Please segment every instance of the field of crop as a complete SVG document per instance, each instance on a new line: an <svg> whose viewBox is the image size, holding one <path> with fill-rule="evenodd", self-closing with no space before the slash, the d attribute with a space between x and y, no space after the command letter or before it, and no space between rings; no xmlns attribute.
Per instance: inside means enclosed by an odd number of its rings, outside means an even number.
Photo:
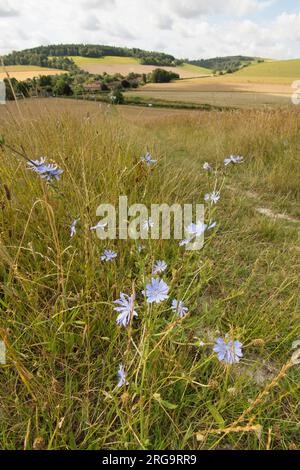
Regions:
<svg viewBox="0 0 300 470"><path fill-rule="evenodd" d="M166 84L149 84L137 90L127 92L125 96L132 97L136 96L147 99L149 102L152 99L200 104L208 104L216 106L240 107L279 106L291 104L291 98L293 91L291 87L285 85L265 84L257 84L234 81L225 77L216 77L192 79L178 81Z"/></svg>
<svg viewBox="0 0 300 470"><path fill-rule="evenodd" d="M291 87L293 82L300 79L300 60L288 60L286 61L267 61L263 63L255 64L249 66L235 73L217 77L207 77L195 78L164 84L150 84L140 89L133 92L129 92L129 96L143 96L149 100L153 99L157 99L169 101L177 101L201 104L208 104L218 106L249 107L266 106L276 106L289 105L291 102L291 97L295 90Z"/></svg>
<svg viewBox="0 0 300 470"><path fill-rule="evenodd" d="M300 190L300 112L298 108L207 112L118 107L68 100L27 100L0 106L1 254L0 283L0 335L6 346L6 363L0 366L0 421L1 449L299 449L300 436L299 413L299 346ZM202 251L188 251L175 240L100 240L92 229L99 221L96 210L100 203L118 204L119 195L128 195L128 203L161 204L205 203L205 223L217 222L206 234ZM122 294L133 295L127 308L127 327L117 324L116 301ZM161 278L166 296L158 303L150 303L151 277ZM42 155L64 172L59 174L56 167L29 166L27 159L39 159ZM243 163L224 166L224 159L232 154L244 156ZM152 275L159 259L167 264L162 273ZM105 249L113 250L117 256L107 261L101 259ZM172 309L172 299L183 301L187 310ZM156 163L140 160L148 150ZM205 193L221 197L204 202ZM205 162L210 164L210 172L202 169Z"/></svg>
<svg viewBox="0 0 300 470"><path fill-rule="evenodd" d="M0 64L0 81L7 77L6 72L8 72L11 78L15 78L21 81L30 78L38 77L40 75L55 75L63 73L61 70L29 65L25 65L9 66L5 67L5 71Z"/></svg>
<svg viewBox="0 0 300 470"><path fill-rule="evenodd" d="M291 96L294 91L291 85L291 81L289 84L281 83L279 78L277 83L268 79L252 81L245 77L235 74L228 74L228 75L217 77L207 77L186 79L165 84L149 84L137 90L128 93L129 96L144 96L148 99L162 99L170 101L178 101L202 104L209 104L219 106L248 107L253 107L271 105L287 105L291 103ZM251 66L244 70L251 70ZM260 66L265 64L258 64Z"/></svg>
<svg viewBox="0 0 300 470"><path fill-rule="evenodd" d="M109 56L102 58L95 58L77 57L73 56L71 57L80 68L91 73L98 74L102 74L105 72L109 74L122 73L120 74L126 75L132 72L141 74L145 73L147 74L152 72L158 66L142 65L140 64L138 59L127 57ZM179 67L160 67L166 70L172 71L179 74L181 78L189 78L202 76L211 74L210 70L188 64L185 64Z"/></svg>

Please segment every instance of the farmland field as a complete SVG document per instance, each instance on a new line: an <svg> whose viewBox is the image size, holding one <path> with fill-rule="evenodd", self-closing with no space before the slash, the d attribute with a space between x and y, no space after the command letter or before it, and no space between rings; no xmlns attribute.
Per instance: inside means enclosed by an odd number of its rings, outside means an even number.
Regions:
<svg viewBox="0 0 300 470"><path fill-rule="evenodd" d="M126 93L127 96L138 96L147 98L148 100L155 99L159 99L169 101L177 101L201 104L208 104L217 106L240 107L253 107L269 105L274 106L287 105L291 104L291 96L293 92L291 86L282 84L267 83L250 83L245 80L239 80L226 76L220 77L199 78L177 81L165 84L149 84L137 90Z"/></svg>
<svg viewBox="0 0 300 470"><path fill-rule="evenodd" d="M49 98L11 102L0 106L0 196L1 200L0 279L0 337L6 348L6 363L0 366L1 449L158 450L175 449L182 450L300 450L299 399L300 382L299 349L300 187L300 107L217 111L185 111L108 105L81 101ZM204 204L206 224L217 223L206 232L202 251L188 251L174 239L166 240L100 240L94 229L100 218L95 212L101 203L118 204L120 195L128 195L128 204ZM166 266L160 276L168 288L166 297L158 303L149 303L149 286L158 259L165 261ZM127 328L117 323L116 301L123 293L132 296ZM56 180L42 178L44 167L27 164L43 155L63 171ZM240 354L231 361L216 350L223 342L239 341ZM225 166L224 159L233 154L245 157L242 163ZM187 309L181 312L171 304L174 299L182 299ZM105 249L113 250L116 256L108 261L102 257ZM150 163L140 158L148 151L154 160ZM204 195L220 194L215 204ZM211 171L203 171L204 162L209 162Z"/></svg>
<svg viewBox="0 0 300 470"><path fill-rule="evenodd" d="M127 57L109 56L102 58L91 58L71 56L75 63L82 69L91 73L98 74L103 74L104 72L111 74L119 73L123 75L127 75L132 72L143 74L143 73L147 74L152 72L152 71L159 66L141 65L138 59ZM160 66L165 70L172 71L179 74L181 78L186 78L203 76L212 74L210 70L188 64L184 64L183 66L175 67Z"/></svg>
<svg viewBox="0 0 300 470"><path fill-rule="evenodd" d="M5 70L8 72L11 78L15 78L20 81L37 77L40 75L55 75L63 73L64 71L56 69L52 69L43 67L28 65L6 66L4 70L0 64L0 80L6 78Z"/></svg>
<svg viewBox="0 0 300 470"><path fill-rule="evenodd" d="M291 104L291 96L294 91L292 87L292 83L300 78L300 60L288 60L286 61L267 61L263 63L253 64L235 73L217 77L204 77L178 81L166 84L149 84L142 88L133 92L128 93L129 96L142 96L148 99L159 99L169 101L177 101L222 106L245 107L270 106L279 106Z"/></svg>
<svg viewBox="0 0 300 470"><path fill-rule="evenodd" d="M267 61L263 63L255 64L249 66L237 72L230 77L234 81L247 81L251 83L265 83L291 85L293 81L300 80L300 59L293 59L295 60L275 61Z"/></svg>

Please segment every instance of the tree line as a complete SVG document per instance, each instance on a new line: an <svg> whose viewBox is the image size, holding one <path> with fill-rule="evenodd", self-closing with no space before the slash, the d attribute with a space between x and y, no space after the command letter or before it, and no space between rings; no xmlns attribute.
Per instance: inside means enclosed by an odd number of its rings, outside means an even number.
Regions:
<svg viewBox="0 0 300 470"><path fill-rule="evenodd" d="M6 96L7 100L13 100L17 97L48 96L83 96L91 94L110 93L118 99L117 103L123 103L122 92L130 89L134 89L147 83L165 83L180 78L178 74L158 68L147 74L130 73L126 76L119 74L110 75L106 73L102 74L90 74L89 72L77 71L55 75L44 75L19 82L16 78L4 79L6 90Z"/></svg>
<svg viewBox="0 0 300 470"><path fill-rule="evenodd" d="M3 57L5 65L38 65L38 66L55 68L67 70L76 70L78 68L70 56L78 56L94 58L100 58L106 56L112 56L131 57L140 59L141 64L159 66L174 66L179 65L183 62L179 60L172 55L159 52L147 51L141 49L100 45L71 44L69 45L62 44L57 45L41 46L35 48L19 51L15 51Z"/></svg>
<svg viewBox="0 0 300 470"><path fill-rule="evenodd" d="M32 65L49 68L54 68L69 71L79 71L79 67L78 67L73 60L67 57L48 57L47 55L40 53L28 51L15 51L3 57L4 65L8 66L11 65Z"/></svg>
<svg viewBox="0 0 300 470"><path fill-rule="evenodd" d="M188 63L213 70L216 72L232 73L250 64L255 61L259 62L263 62L263 59L252 57L239 55L237 56L218 57L209 59L192 60Z"/></svg>

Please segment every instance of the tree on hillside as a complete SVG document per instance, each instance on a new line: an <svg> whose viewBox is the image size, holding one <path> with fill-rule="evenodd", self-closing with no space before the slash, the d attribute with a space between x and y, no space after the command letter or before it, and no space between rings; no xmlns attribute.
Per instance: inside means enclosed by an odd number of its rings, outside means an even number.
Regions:
<svg viewBox="0 0 300 470"><path fill-rule="evenodd" d="M179 79L181 77L176 73L167 71L163 69L158 68L153 71L150 75L150 81L153 83L167 83L173 80Z"/></svg>
<svg viewBox="0 0 300 470"><path fill-rule="evenodd" d="M65 95L69 96L73 94L73 92L69 84L62 78L58 80L57 80L53 88L53 91L54 95L59 96Z"/></svg>
<svg viewBox="0 0 300 470"><path fill-rule="evenodd" d="M125 100L122 92L120 89L117 89L113 91L110 98L111 98L112 105L113 104L123 104Z"/></svg>

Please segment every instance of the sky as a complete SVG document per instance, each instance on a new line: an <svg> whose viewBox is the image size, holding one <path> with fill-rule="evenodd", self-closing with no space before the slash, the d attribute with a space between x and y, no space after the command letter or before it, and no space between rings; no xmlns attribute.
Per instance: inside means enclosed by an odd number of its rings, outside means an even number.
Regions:
<svg viewBox="0 0 300 470"><path fill-rule="evenodd" d="M102 44L133 47L170 53L179 58L196 59L239 54L277 59L300 58L300 0L25 0L0 0L0 54L41 45L64 43Z"/></svg>

